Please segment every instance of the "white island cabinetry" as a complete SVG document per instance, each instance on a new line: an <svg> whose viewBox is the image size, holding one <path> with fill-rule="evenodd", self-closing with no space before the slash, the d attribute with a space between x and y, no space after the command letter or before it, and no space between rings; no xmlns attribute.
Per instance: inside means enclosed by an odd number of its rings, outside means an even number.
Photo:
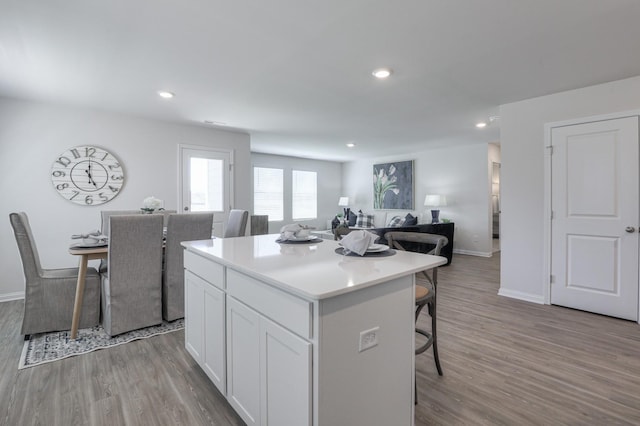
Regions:
<svg viewBox="0 0 640 426"><path fill-rule="evenodd" d="M276 235L185 242L185 344L187 349L248 425L361 425L382 424L413 425L413 371L414 367L413 272L444 264L446 258L399 252L392 256L375 258L352 258L335 254L336 243L332 241L311 244L281 245L275 243Z"/></svg>

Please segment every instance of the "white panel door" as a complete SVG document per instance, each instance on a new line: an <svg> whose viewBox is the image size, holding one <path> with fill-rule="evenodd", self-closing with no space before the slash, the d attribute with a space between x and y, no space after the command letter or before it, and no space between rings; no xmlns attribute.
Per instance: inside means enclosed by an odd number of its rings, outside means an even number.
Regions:
<svg viewBox="0 0 640 426"><path fill-rule="evenodd" d="M552 249L551 270L552 276L551 303L559 305L631 320L638 320L638 271L639 181L638 116L552 128L551 135L553 151L551 159L552 181Z"/></svg>
<svg viewBox="0 0 640 426"><path fill-rule="evenodd" d="M196 147L180 146L180 175L181 181L179 198L184 212L194 212L209 211L214 212L213 235L221 238L224 234L224 228L228 220L229 211L231 207L232 179L231 169L232 159L232 152L215 150L204 147Z"/></svg>
<svg viewBox="0 0 640 426"><path fill-rule="evenodd" d="M260 331L261 408L262 424L271 426L284 425L311 425L312 420L311 399L312 373L311 368L312 349L311 344L265 318L261 318Z"/></svg>
<svg viewBox="0 0 640 426"><path fill-rule="evenodd" d="M225 332L225 294L221 291L207 283L204 287L204 352L202 362L203 368L205 372L222 394L226 396L226 355L225 351L226 347Z"/></svg>
<svg viewBox="0 0 640 426"><path fill-rule="evenodd" d="M204 302L203 298L205 282L202 279L187 271L185 273L185 347L198 364L202 365L202 357L204 346Z"/></svg>
<svg viewBox="0 0 640 426"><path fill-rule="evenodd" d="M260 424L260 380L259 361L260 331L260 318L257 313L231 297L227 297L227 393L227 398L230 404L248 425L255 425Z"/></svg>

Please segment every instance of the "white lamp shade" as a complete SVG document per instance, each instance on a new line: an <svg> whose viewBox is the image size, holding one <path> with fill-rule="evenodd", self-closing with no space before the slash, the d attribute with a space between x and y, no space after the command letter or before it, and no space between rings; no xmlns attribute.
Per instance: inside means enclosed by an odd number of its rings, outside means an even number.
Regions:
<svg viewBox="0 0 640 426"><path fill-rule="evenodd" d="M339 201L338 206L345 207L347 207L349 204L349 198L347 197L340 197Z"/></svg>
<svg viewBox="0 0 640 426"><path fill-rule="evenodd" d="M445 206L447 205L446 196L442 195L430 194L425 197L424 205L430 207L438 207Z"/></svg>

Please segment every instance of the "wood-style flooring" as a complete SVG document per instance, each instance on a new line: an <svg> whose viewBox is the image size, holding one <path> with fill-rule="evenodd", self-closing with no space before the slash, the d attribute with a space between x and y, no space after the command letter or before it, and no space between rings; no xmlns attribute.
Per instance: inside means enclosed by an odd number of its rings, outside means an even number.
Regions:
<svg viewBox="0 0 640 426"><path fill-rule="evenodd" d="M416 407L416 425L640 425L640 326L635 323L554 306L539 305L497 296L499 275L499 254L490 259L455 254L452 265L440 269L438 303L439 347L444 376L438 377L430 350L416 358L419 403ZM19 371L17 367L23 341L19 333L22 316L22 301L0 303L0 425L239 425L243 423L184 349L184 332L175 332ZM426 312L420 320L427 328Z"/></svg>

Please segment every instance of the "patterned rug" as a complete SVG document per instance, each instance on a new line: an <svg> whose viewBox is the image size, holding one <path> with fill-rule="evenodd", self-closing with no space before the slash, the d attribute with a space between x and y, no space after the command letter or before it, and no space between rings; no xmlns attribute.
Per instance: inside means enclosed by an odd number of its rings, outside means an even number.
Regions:
<svg viewBox="0 0 640 426"><path fill-rule="evenodd" d="M22 369L94 351L119 345L133 341L184 329L184 319L180 319L170 322L164 322L159 325L136 330L112 337L108 336L101 325L95 327L78 330L77 340L69 339L70 331L65 331L35 334L31 335L29 340L25 341L18 368Z"/></svg>

